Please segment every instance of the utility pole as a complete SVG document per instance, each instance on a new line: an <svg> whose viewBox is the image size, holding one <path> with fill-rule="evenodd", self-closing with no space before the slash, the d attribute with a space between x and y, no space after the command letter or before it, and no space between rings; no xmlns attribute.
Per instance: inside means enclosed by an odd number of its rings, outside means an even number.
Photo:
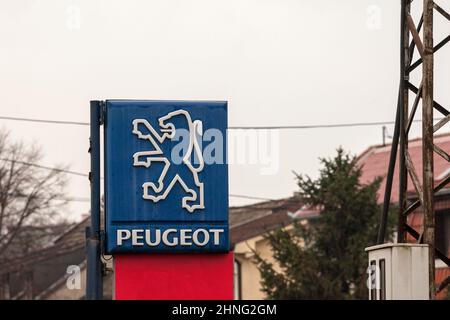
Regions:
<svg viewBox="0 0 450 320"><path fill-rule="evenodd" d="M401 0L401 22L400 61L400 78L399 101L399 112L400 122L399 124L400 128L399 141L400 145L399 168L399 213L402 213L405 209L407 205L407 182L406 155L408 151L408 134L406 126L407 126L409 107L409 93L407 84L409 80L409 74L408 67L411 61L413 51L409 49L410 47L409 39L408 18L410 14L411 6L409 0ZM404 226L406 219L405 215L401 214L398 214L397 243L404 243L406 240L406 236Z"/></svg>
<svg viewBox="0 0 450 320"><path fill-rule="evenodd" d="M434 100L433 96L434 76L433 29L433 18L434 4L433 0L423 0L423 52L422 57L423 61L422 72L423 75L422 80L423 85L422 100L422 125L423 181L423 202L422 204L424 216L423 225L423 242L429 246L429 281L430 299L435 299L435 230L434 193L433 146L433 106Z"/></svg>
<svg viewBox="0 0 450 320"><path fill-rule="evenodd" d="M101 239L100 199L100 141L101 109L101 105L100 101L91 101L90 106L90 149L91 171L89 176L91 189L91 226L87 228L86 233L87 267L86 300L99 300L103 299L103 282L102 275L103 265L101 259Z"/></svg>
<svg viewBox="0 0 450 320"><path fill-rule="evenodd" d="M439 258L450 267L450 259L445 252L439 251L435 245L435 228L434 195L450 183L450 174L440 180L438 184L434 186L434 153L450 162L450 155L433 143L433 136L436 132L450 121L450 111L434 100L434 55L450 41L450 35L445 36L438 44L434 45L433 38L433 16L435 11L441 15L450 23L450 14L435 1L431 0L400 0L401 7L400 70L400 81L398 97L396 121L386 184L383 207L378 238L378 244L384 243L392 188L392 183L397 155L397 149L399 154L399 186L398 233L397 239L398 243L407 242L407 233L418 242L427 244L429 249L428 265L429 269L429 298L434 300L436 295L435 274L435 257ZM417 171L408 150L408 135L417 112L418 106L422 99L422 173ZM423 228L420 233L410 226L406 217L420 207L424 215ZM422 64L422 79L420 83L415 85L410 81L410 73L417 69ZM417 200L409 201L407 196L408 186L408 174L416 192ZM422 6L423 13L418 22L411 16L411 8L413 6ZM434 109L445 117L437 123L433 124L433 113ZM437 291L443 290L450 282L450 276L440 284ZM411 105L408 96L411 91L415 96ZM415 51L420 56L414 57ZM423 27L422 37L420 34Z"/></svg>

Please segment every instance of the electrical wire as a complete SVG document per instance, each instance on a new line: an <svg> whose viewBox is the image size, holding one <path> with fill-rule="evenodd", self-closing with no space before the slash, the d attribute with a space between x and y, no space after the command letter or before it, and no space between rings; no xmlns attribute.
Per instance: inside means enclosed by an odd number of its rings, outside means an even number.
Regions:
<svg viewBox="0 0 450 320"><path fill-rule="evenodd" d="M229 194L230 197L239 198L247 199L252 200L270 201L274 201L274 199L260 197L244 195L233 194Z"/></svg>
<svg viewBox="0 0 450 320"><path fill-rule="evenodd" d="M342 128L349 127L371 126L388 125L392 125L396 123L393 121L379 121L377 122L359 122L341 123L323 124L301 125L290 125L268 126L229 126L228 129L231 130L281 130L285 129L289 130L298 129ZM0 119L4 120L29 122L38 123L68 125L89 126L89 122L82 122L59 120L42 119L26 118L18 117L0 116ZM416 119L412 122L418 122L423 121L420 119ZM436 118L433 120L438 121L443 118Z"/></svg>
<svg viewBox="0 0 450 320"><path fill-rule="evenodd" d="M10 159L0 158L0 161L15 162L43 169L48 170L56 171L83 177L88 177L89 175L84 173L68 170L50 167L38 164L23 161L19 161ZM260 197L243 195L231 194L230 193L230 197L247 199L254 200L271 201L272 199ZM65 198L55 199L56 200L75 202L89 202L91 198L74 197Z"/></svg>
<svg viewBox="0 0 450 320"><path fill-rule="evenodd" d="M73 171L59 168L50 167L37 164L23 161L10 159L2 158L0 158L1 161L9 162L13 162L21 164L35 167L48 170L60 172L84 177L88 177L89 175L87 174Z"/></svg>
<svg viewBox="0 0 450 320"><path fill-rule="evenodd" d="M363 122L343 123L325 124L303 125L264 126L231 126L227 129L234 130L259 130L306 129L335 128L366 126L393 125L395 121L379 121L377 122ZM83 122L59 120L41 119L4 116L0 116L0 119L4 120L51 124L68 125L89 126L89 122ZM77 176L88 177L88 174L79 172L56 168L49 167L33 163L15 160L0 158L0 160L14 162L49 170L53 170ZM269 201L273 201L273 199L253 196L230 194L230 197L254 200ZM90 201L89 198L72 198L67 201L76 201L85 202ZM412 122L420 122L422 119L416 119ZM441 118L436 118L435 121L441 120Z"/></svg>
<svg viewBox="0 0 450 320"><path fill-rule="evenodd" d="M74 125L87 126L90 124L87 122L80 122L72 121L58 120L40 119L26 118L18 117L0 116L0 119L4 120L19 121L29 122L40 123L57 124Z"/></svg>

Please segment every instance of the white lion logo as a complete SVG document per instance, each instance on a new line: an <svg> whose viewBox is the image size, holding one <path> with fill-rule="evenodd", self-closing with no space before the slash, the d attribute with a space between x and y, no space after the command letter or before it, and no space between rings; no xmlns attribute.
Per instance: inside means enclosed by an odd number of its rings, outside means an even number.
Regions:
<svg viewBox="0 0 450 320"><path fill-rule="evenodd" d="M204 162L201 148L199 145L196 135L203 135L202 121L198 120L192 121L190 114L186 111L181 109L170 113L158 119L161 134L157 132L147 120L143 119L133 119L133 133L140 139L148 140L153 146L155 150L149 151L140 151L133 154L133 166L142 166L148 168L155 162L160 162L165 165L157 182L146 182L142 185L143 189L143 198L155 202L157 202L166 198L176 183L179 182L186 193L190 194L182 198L182 208L186 209L191 213L198 209L204 209L204 184L200 182L198 174L204 169ZM180 116L185 118L189 132L189 144L186 152L181 162L189 169L192 174L187 177L181 178L177 172L168 174L171 163L163 154L159 144L161 144L167 139L171 140L175 137L176 129L173 123L167 121L176 116ZM194 167L190 160L193 151L199 161L198 167Z"/></svg>

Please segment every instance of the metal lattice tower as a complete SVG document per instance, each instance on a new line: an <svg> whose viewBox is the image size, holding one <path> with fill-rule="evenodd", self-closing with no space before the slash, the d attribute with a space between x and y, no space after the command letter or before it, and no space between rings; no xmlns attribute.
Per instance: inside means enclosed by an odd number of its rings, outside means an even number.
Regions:
<svg viewBox="0 0 450 320"><path fill-rule="evenodd" d="M399 188L398 233L397 242L402 243L406 242L406 235L410 235L420 243L429 244L429 279L430 299L434 299L437 292L443 290L450 282L450 278L446 279L435 289L435 258L437 257L450 266L450 260L445 253L438 250L435 245L435 227L434 194L450 183L450 173L436 185L434 185L434 174L433 161L435 154L450 162L450 155L433 143L433 135L450 121L450 111L434 100L434 55L450 41L450 34L435 45L433 37L433 14L441 14L450 24L450 14L437 3L442 2L449 10L450 0L401 0L400 80L395 127L385 190L383 210L378 238L378 244L384 243L396 159L399 152ZM408 150L408 137L410 129L417 112L420 101L422 102L422 159L423 169L420 174L415 168ZM407 223L407 216L421 206L424 216L422 232L418 232ZM408 204L407 198L408 176L409 175L416 191L418 200ZM417 86L410 82L410 75L421 65L422 67L422 80ZM412 6L421 6L413 9L422 9L422 15L417 24L412 18L411 13ZM433 115L434 109L444 117L434 125ZM416 97L410 102L409 95L411 91ZM422 173L422 183L418 177ZM414 57L415 52L420 56Z"/></svg>

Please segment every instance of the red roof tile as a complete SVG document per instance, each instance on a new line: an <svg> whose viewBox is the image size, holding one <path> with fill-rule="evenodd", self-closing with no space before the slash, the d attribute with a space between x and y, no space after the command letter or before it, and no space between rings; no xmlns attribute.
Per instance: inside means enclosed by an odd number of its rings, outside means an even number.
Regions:
<svg viewBox="0 0 450 320"><path fill-rule="evenodd" d="M450 268L446 268L436 268L435 275L435 280L436 286L439 286L446 278L450 276ZM438 299L444 299L446 296L449 289L449 287L446 288L436 295L437 300Z"/></svg>
<svg viewBox="0 0 450 320"><path fill-rule="evenodd" d="M384 178L381 185L378 195L378 201L382 204L384 193L390 155L391 145L377 146L371 147L361 154L358 158L358 164L362 166L362 170L361 183L371 183L376 177L380 176ZM422 139L415 139L409 141L409 152L413 163L420 180L422 182ZM435 153L434 158L434 165L435 181L440 181L446 174L450 172L450 164L440 156ZM445 134L434 137L434 143L449 154L450 152L450 134ZM399 197L398 170L398 155L394 175L391 197L391 202L397 202ZM412 181L408 175L408 191L415 194L415 190Z"/></svg>

